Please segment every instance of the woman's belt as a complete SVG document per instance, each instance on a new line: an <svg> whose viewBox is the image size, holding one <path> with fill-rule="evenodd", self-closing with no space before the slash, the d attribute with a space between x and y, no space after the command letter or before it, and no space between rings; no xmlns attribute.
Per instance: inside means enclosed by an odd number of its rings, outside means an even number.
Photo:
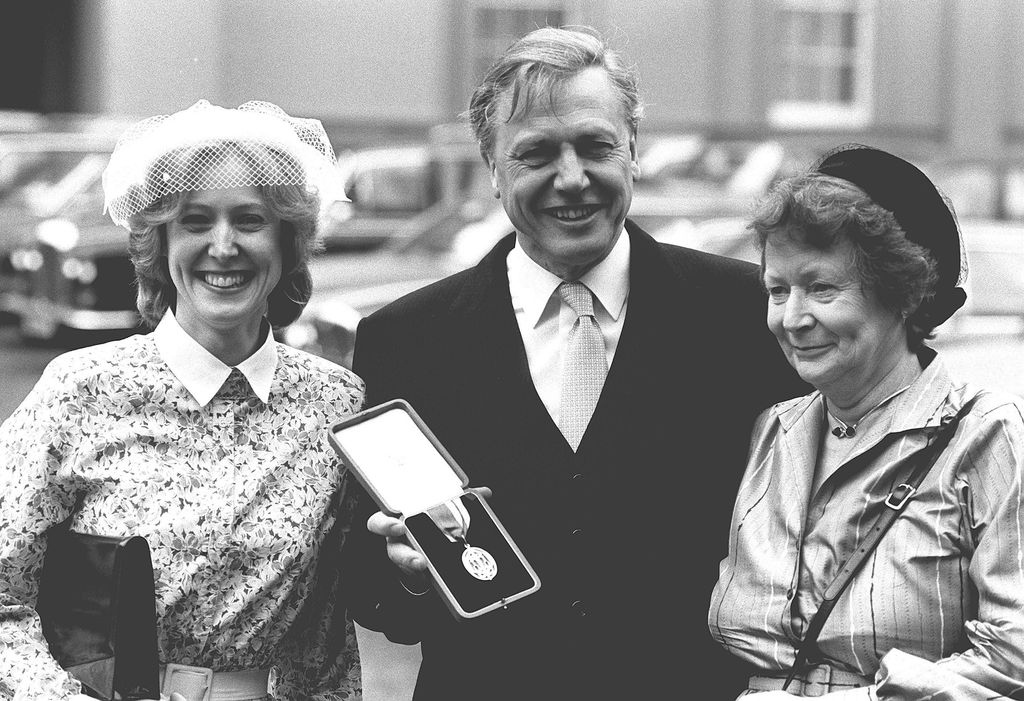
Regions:
<svg viewBox="0 0 1024 701"><path fill-rule="evenodd" d="M168 696L172 693L182 694L188 701L257 701L267 697L269 672L264 670L250 670L227 672L214 671L208 668L169 663L160 667L161 687L161 695Z"/></svg>
<svg viewBox="0 0 1024 701"><path fill-rule="evenodd" d="M874 679L855 673L837 669L825 664L820 664L806 669L795 676L788 689L788 693L803 697L818 697L829 693L868 686L874 683ZM749 678L748 691L762 691L781 690L787 678L787 672L779 672L778 676L769 675L756 675Z"/></svg>

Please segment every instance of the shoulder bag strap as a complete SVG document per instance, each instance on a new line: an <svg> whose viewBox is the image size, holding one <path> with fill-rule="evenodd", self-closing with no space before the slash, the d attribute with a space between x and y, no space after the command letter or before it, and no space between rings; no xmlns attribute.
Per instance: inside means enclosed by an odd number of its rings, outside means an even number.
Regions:
<svg viewBox="0 0 1024 701"><path fill-rule="evenodd" d="M952 438L961 419L969 413L976 401L976 396L966 403L956 414L942 417L940 424L930 429L928 443L916 456L914 467L905 482L900 484L889 494L884 503L887 508L879 515L868 534L842 567L824 593L822 602L812 619L797 652L796 658L782 689L787 689L816 646L817 638L837 601L883 537L913 498L922 481Z"/></svg>

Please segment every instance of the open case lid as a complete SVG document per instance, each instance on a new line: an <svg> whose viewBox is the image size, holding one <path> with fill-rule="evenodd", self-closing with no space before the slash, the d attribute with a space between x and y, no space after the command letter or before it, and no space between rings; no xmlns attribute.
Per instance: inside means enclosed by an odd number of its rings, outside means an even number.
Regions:
<svg viewBox="0 0 1024 701"><path fill-rule="evenodd" d="M408 403L399 398L359 413L332 426L329 436L332 445L382 510L392 515L411 515L460 496L468 485L468 478Z"/></svg>

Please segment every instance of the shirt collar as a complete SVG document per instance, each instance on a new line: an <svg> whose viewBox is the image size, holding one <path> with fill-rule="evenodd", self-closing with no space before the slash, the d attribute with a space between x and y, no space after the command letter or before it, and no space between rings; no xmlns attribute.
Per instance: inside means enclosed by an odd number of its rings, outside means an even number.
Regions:
<svg viewBox="0 0 1024 701"><path fill-rule="evenodd" d="M962 392L953 392L958 388L941 358L928 348L931 359L929 364L907 390L893 402L891 431L904 431L938 425L944 414L956 412L964 404Z"/></svg>
<svg viewBox="0 0 1024 701"><path fill-rule="evenodd" d="M153 333L158 352L176 377L201 406L206 406L221 388L233 369L218 359L188 334L177 322L172 312L169 308ZM236 367L248 381L254 393L265 403L269 401L270 390L277 361L276 341L267 329L266 340L255 352Z"/></svg>
<svg viewBox="0 0 1024 701"><path fill-rule="evenodd" d="M521 304L530 327L536 327L548 303L558 286L564 281L540 265L527 255L516 238L516 242L507 259L509 278L513 291L513 295ZM628 234L623 231L606 257L581 277L580 281L590 289L597 301L613 319L617 320L622 311L629 290L629 264L631 247Z"/></svg>

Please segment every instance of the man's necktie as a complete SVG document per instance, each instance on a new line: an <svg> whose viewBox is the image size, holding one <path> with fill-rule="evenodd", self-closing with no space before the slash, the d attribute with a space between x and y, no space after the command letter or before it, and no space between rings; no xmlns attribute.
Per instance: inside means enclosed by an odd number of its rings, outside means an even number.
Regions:
<svg viewBox="0 0 1024 701"><path fill-rule="evenodd" d="M563 359L561 402L559 428L574 451L578 448L598 401L608 369L603 336L594 314L592 292L580 282L564 282L558 288L561 298L578 317L570 331Z"/></svg>

